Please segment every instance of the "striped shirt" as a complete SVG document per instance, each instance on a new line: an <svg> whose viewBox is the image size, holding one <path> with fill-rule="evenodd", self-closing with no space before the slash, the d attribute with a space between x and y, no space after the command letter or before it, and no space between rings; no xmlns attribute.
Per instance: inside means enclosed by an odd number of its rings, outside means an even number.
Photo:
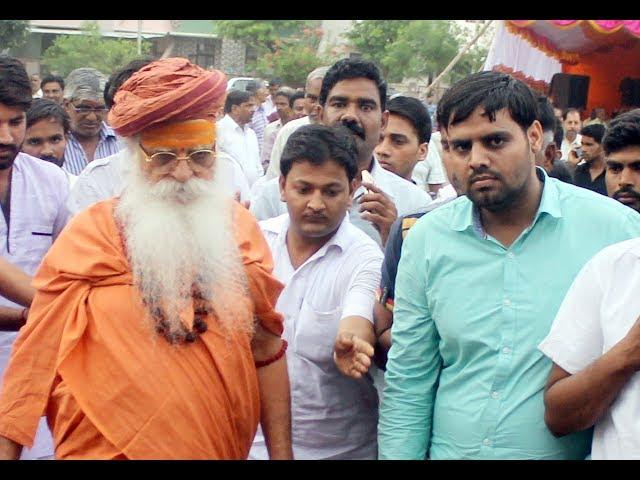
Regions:
<svg viewBox="0 0 640 480"><path fill-rule="evenodd" d="M251 121L248 125L256 134L258 140L258 144L260 153L260 158L262 158L261 154L263 145L264 131L268 123L267 116L264 104L262 104L255 110Z"/></svg>
<svg viewBox="0 0 640 480"><path fill-rule="evenodd" d="M64 162L62 166L63 170L74 175L79 175L89 162L82 146L74 136L73 133L69 133L66 148L64 154ZM103 122L102 128L99 133L100 139L95 151L93 160L104 158L116 153L123 147L117 138L113 130Z"/></svg>

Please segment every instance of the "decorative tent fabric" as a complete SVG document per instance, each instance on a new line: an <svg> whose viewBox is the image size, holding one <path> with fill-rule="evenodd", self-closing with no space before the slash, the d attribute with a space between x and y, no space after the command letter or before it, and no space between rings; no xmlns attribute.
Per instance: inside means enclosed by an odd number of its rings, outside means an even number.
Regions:
<svg viewBox="0 0 640 480"><path fill-rule="evenodd" d="M524 39L510 32L504 22L498 22L494 39L484 65L484 70L495 70L510 74L523 81L536 90L543 92L547 90L554 74L562 72L562 65L558 60L533 47Z"/></svg>
<svg viewBox="0 0 640 480"><path fill-rule="evenodd" d="M630 79L640 79L640 20L508 20L501 21L484 68L512 73L518 78L550 81L550 77L559 72L590 76L590 84L585 116L594 108L603 107L609 115L624 107L619 89L622 81ZM559 65L561 69L553 70L549 67L547 77L541 78L538 69L543 65ZM522 43L537 53L521 54L527 50ZM546 60L537 60L541 54Z"/></svg>

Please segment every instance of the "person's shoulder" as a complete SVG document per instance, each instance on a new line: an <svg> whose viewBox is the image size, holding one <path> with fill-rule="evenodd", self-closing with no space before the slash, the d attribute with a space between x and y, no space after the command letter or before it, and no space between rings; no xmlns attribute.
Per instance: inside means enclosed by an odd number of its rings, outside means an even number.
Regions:
<svg viewBox="0 0 640 480"><path fill-rule="evenodd" d="M555 178L550 177L546 179L550 187L557 189L558 193L558 198L563 208L575 208L580 210L581 215L588 217L592 214L597 214L602 213L609 215L628 217L633 217L639 215L634 210L611 198L588 189L567 183Z"/></svg>
<svg viewBox="0 0 640 480"><path fill-rule="evenodd" d="M97 170L103 170L118 162L124 155L124 150L121 150L116 153L99 159L94 160L88 163L79 176L84 176L88 175Z"/></svg>
<svg viewBox="0 0 640 480"><path fill-rule="evenodd" d="M306 116L298 119L292 120L284 125L280 131L284 133L290 133L302 126L309 124L309 120Z"/></svg>
<svg viewBox="0 0 640 480"><path fill-rule="evenodd" d="M385 186L391 190L391 194L396 195L401 198L406 197L409 195L420 198L430 198L429 194L423 189L412 182L405 179L377 165L376 172L376 176L379 178L375 178L376 182L380 184L380 187L384 189Z"/></svg>
<svg viewBox="0 0 640 480"><path fill-rule="evenodd" d="M275 217L273 217L266 220L259 221L258 223L261 229L265 235L272 234L276 235L280 233L284 223L288 220L288 213L286 213Z"/></svg>
<svg viewBox="0 0 640 480"><path fill-rule="evenodd" d="M640 259L640 236L610 245L604 248L593 257L591 261L597 265L611 266L623 259L627 259L631 257Z"/></svg>
<svg viewBox="0 0 640 480"><path fill-rule="evenodd" d="M16 163L18 167L24 174L35 178L28 180L31 182L36 182L40 181L48 183L59 184L57 183L68 184L68 180L67 177L62 169L53 163L34 157L23 152L20 152L16 158Z"/></svg>

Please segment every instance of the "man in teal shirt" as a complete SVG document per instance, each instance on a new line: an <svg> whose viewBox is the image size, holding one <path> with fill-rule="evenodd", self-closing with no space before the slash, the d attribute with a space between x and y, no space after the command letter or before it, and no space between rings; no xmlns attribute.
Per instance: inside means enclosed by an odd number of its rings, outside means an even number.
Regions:
<svg viewBox="0 0 640 480"><path fill-rule="evenodd" d="M589 454L591 430L556 439L544 423L543 389L552 364L536 347L546 336L565 293L583 264L605 246L640 235L640 214L598 194L553 179L535 165L535 154L542 147L542 129L536 118L536 99L528 86L508 75L483 71L459 82L446 93L438 107L438 123L447 130L452 164L466 194L420 219L405 239L397 277L392 344L388 358L385 388L379 423L379 458L384 459L583 459Z"/></svg>

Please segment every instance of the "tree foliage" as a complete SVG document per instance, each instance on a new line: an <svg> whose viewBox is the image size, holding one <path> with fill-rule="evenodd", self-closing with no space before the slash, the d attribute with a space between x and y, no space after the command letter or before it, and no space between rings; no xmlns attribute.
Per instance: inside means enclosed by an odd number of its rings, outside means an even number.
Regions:
<svg viewBox="0 0 640 480"><path fill-rule="evenodd" d="M216 24L219 35L241 41L255 50L257 58L255 62L247 61L246 70L256 75L266 77L274 76L282 78L287 85L294 86L304 86L308 72L328 62L317 54L317 49L322 36L319 20L217 20Z"/></svg>
<svg viewBox="0 0 640 480"><path fill-rule="evenodd" d="M0 20L0 52L23 46L22 45L26 42L29 23L25 20Z"/></svg>
<svg viewBox="0 0 640 480"><path fill-rule="evenodd" d="M407 77L428 77L432 80L445 68L469 40L455 22L446 20L424 20L398 21L367 20L354 23L354 29L347 35L353 47L366 58L376 62L380 67L388 81L398 82ZM477 45L462 57L451 72L452 81L479 69L486 56L486 49Z"/></svg>
<svg viewBox="0 0 640 480"><path fill-rule="evenodd" d="M88 22L83 25L83 35L63 36L57 37L53 45L46 50L42 57L42 64L51 72L64 76L68 75L74 68L87 67L95 68L107 75L134 59L138 57L136 41L124 39L108 39L101 36L97 22ZM150 43L142 41L142 55L147 54L150 50Z"/></svg>
<svg viewBox="0 0 640 480"><path fill-rule="evenodd" d="M406 27L409 22L402 20L367 20L363 21L354 21L352 29L346 35L353 47L362 54L364 58L372 61L378 65L386 76L388 76L388 70L383 62L386 55L388 47L396 41L401 31Z"/></svg>
<svg viewBox="0 0 640 480"><path fill-rule="evenodd" d="M255 67L255 72L258 76L267 77L280 77L286 85L294 87L304 87L308 73L320 66L330 64L332 62L317 55L316 49L308 45L304 46L288 45L277 49L274 53L269 53L259 58Z"/></svg>
<svg viewBox="0 0 640 480"><path fill-rule="evenodd" d="M313 20L217 20L215 23L220 36L242 41L247 45L256 49L259 56L268 53L274 53L284 45L302 41L314 40L310 38L305 38L305 30L318 28L319 21Z"/></svg>

